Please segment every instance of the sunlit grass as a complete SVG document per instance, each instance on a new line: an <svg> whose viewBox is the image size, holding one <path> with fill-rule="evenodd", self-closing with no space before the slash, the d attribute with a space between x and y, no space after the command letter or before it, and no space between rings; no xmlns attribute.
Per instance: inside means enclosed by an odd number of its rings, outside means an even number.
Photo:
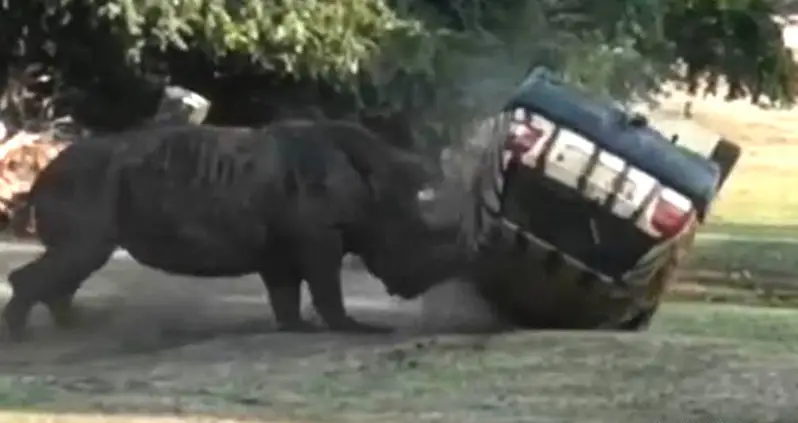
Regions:
<svg viewBox="0 0 798 423"><path fill-rule="evenodd" d="M770 146L758 145L742 146L745 149L737 168L728 180L713 208L710 223L720 225L725 223L746 224L754 224L764 226L798 226L798 138L795 146Z"/></svg>
<svg viewBox="0 0 798 423"><path fill-rule="evenodd" d="M768 120L766 113L759 112L747 117L738 113L732 114L725 110L714 110L706 107L693 119L705 127L743 146L743 153L737 167L729 179L712 211L711 223L718 225L726 223L772 226L798 225L798 121L794 116L778 114Z"/></svg>

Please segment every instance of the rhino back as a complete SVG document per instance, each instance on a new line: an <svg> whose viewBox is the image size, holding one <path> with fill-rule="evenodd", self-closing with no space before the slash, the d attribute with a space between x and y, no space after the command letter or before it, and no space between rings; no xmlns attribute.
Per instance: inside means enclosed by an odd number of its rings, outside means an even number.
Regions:
<svg viewBox="0 0 798 423"><path fill-rule="evenodd" d="M83 142L67 146L41 171L35 180L28 195L26 207L32 211L37 234L41 241L46 245L58 244L78 235L85 236L99 235L110 228L116 192L113 164L114 149L106 143ZM87 231L84 225L90 226L91 230Z"/></svg>
<svg viewBox="0 0 798 423"><path fill-rule="evenodd" d="M120 155L120 179L119 220L133 240L158 237L179 240L197 239L196 245L207 243L237 245L250 250L260 249L271 237L291 237L290 230L298 226L315 224L334 225L351 223L363 218L368 200L368 191L361 177L338 148L324 137L317 137L308 127L274 128L251 130L205 126L185 126L166 129L156 138L130 144Z"/></svg>

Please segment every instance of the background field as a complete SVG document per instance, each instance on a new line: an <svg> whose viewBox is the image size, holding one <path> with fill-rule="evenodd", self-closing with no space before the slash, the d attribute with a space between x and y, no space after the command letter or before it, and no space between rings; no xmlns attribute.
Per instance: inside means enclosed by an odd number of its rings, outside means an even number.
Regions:
<svg viewBox="0 0 798 423"><path fill-rule="evenodd" d="M256 279L205 281L166 277L119 259L89 282L79 299L90 324L74 333L54 333L40 309L34 317L37 340L27 345L1 345L0 354L0 422L170 422L183 421L352 422L582 422L595 423L708 422L794 422L798 411L798 318L792 294L798 273L798 198L793 187L798 181L798 143L792 143L791 114L756 115L712 106L697 108L696 119L702 126L676 119L666 110L658 120L669 127L695 131L696 140L716 131L744 145L744 156L723 193L710 222L701 235L683 277L649 331L641 334L521 333L498 335L428 335L419 317L419 303L390 301L376 282L353 270L346 275L348 306L363 320L385 322L400 328L393 336L288 335L271 333L262 285ZM14 247L0 254L0 273L30 258L30 248Z"/></svg>
<svg viewBox="0 0 798 423"><path fill-rule="evenodd" d="M694 100L694 117L690 122L680 118L679 114L686 97L676 92L654 116L654 122L664 129L679 132L684 140L700 149L708 148L707 140L722 136L743 145L743 154L737 167L724 188L697 240L695 249L688 262L682 278L683 284L675 288L672 298L745 303L758 302L771 305L796 305L793 292L798 289L798 208L798 127L795 123L796 110L758 110L743 102L726 103L712 98Z"/></svg>

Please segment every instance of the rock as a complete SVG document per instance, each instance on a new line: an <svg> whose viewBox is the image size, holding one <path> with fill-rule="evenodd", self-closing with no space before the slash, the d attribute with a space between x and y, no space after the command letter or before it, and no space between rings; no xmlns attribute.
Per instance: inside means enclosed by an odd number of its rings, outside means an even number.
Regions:
<svg viewBox="0 0 798 423"><path fill-rule="evenodd" d="M164 90L158 110L153 119L157 123L169 123L187 122L195 124L201 124L207 116L210 106L210 101L197 93L179 86L167 86Z"/></svg>

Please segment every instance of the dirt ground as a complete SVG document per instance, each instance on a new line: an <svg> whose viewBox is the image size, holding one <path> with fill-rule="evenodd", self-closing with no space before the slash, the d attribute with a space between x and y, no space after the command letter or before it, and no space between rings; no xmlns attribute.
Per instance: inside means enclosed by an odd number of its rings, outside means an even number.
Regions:
<svg viewBox="0 0 798 423"><path fill-rule="evenodd" d="M28 363L42 364L89 360L119 353L148 353L226 336L261 334L273 331L271 312L264 286L258 277L207 279L170 276L137 264L120 252L111 263L87 281L78 296L82 325L73 332L59 332L53 328L44 307L36 309L32 317L33 343L4 345L0 362L0 372L10 366L16 369L25 368ZM347 269L344 273L347 306L363 321L384 323L397 328L397 334L391 336L400 339L418 324L419 303L401 303L390 298L379 283L358 269ZM275 339L269 342L268 354L290 356L325 350L331 345L341 343L367 345L376 339L384 343L384 337L364 336L304 336L274 333ZM0 250L0 274L7 274L10 269L32 258L38 247L5 243ZM315 319L305 291L305 313ZM5 282L2 286L3 302L10 292Z"/></svg>
<svg viewBox="0 0 798 423"><path fill-rule="evenodd" d="M431 335L425 332L418 302L391 301L378 283L354 268L347 271L347 303L357 318L398 327L394 335L294 335L274 333L263 287L257 278L198 280L168 276L143 268L123 257L117 259L88 282L78 299L87 325L71 333L53 331L42 309L34 315L35 340L23 345L0 345L0 422L135 422L144 417L165 419L145 421L390 422L673 422L786 422L798 412L798 352L791 346L798 336L792 311L769 311L760 328L740 329L753 318L737 315L737 321L707 313L697 318L695 312L666 311L650 333L639 335L556 333L485 335ZM3 244L0 262L1 273L31 257L36 248ZM744 339L734 338L742 329ZM766 331L772 339L761 338Z"/></svg>

